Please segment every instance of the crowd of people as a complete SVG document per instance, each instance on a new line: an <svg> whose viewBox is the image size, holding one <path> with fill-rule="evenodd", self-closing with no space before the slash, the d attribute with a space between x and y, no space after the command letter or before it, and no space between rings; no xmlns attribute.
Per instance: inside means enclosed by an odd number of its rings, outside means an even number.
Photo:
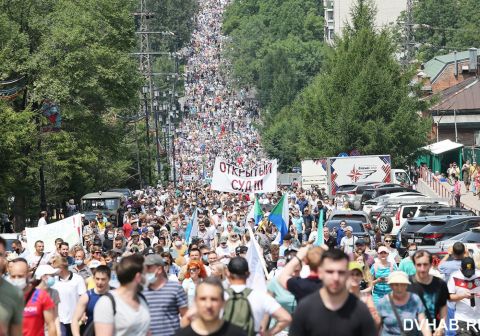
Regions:
<svg viewBox="0 0 480 336"><path fill-rule="evenodd" d="M480 335L480 271L465 245L456 242L442 260L411 242L404 255L394 247L394 238L377 230L371 239L357 238L344 220L335 231L319 226L319 218L327 219L335 208L350 209L341 199L327 200L323 191L306 191L296 186L261 195L224 193L211 190L207 182L216 157L220 156L245 168L252 168L264 158L258 135L253 126L258 111L244 100L248 92L234 90L228 79L227 65L221 56L226 40L221 34L221 19L228 0L206 0L200 2L186 69L185 93L188 115L182 123L183 135L174 140L181 161L179 185L150 187L139 191L121 207L114 222L100 212L92 221L83 217L82 243L69 244L65 237L56 237L54 249L46 251L45 241L37 240L29 251L25 234L9 245L0 237L0 335L75 335L163 335L167 336L216 335L292 335L297 336L322 335ZM278 241L279 230L269 219L269 212L285 193L288 202L289 214L288 232ZM250 214L256 200L267 213L259 220ZM257 268L251 261L262 264L263 277L250 280ZM48 214L42 212L39 226L47 225ZM318 230L323 233L323 242L318 240ZM259 257L251 259L254 250Z"/></svg>

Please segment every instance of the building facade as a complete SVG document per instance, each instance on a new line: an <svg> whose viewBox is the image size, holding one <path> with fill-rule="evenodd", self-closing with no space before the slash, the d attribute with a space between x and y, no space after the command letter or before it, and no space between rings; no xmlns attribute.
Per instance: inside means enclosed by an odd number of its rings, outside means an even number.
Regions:
<svg viewBox="0 0 480 336"><path fill-rule="evenodd" d="M351 10L356 1L357 0L324 0L325 22L325 28L324 35L327 42L332 43L335 36L341 36L343 28L351 21ZM395 23L401 12L406 10L407 0L373 0L377 8L376 26L380 28L380 27Z"/></svg>

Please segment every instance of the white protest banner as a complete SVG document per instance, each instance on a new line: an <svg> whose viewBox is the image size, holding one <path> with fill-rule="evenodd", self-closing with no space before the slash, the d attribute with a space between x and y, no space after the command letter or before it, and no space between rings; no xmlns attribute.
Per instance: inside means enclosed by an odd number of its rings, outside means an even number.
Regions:
<svg viewBox="0 0 480 336"><path fill-rule="evenodd" d="M78 214L53 223L38 227L31 228L27 227L26 229L27 243L29 251L35 251L34 246L35 241L40 240L44 241L44 252L50 252L55 250L55 238L61 238L72 246L82 242L82 222L81 215Z"/></svg>
<svg viewBox="0 0 480 336"><path fill-rule="evenodd" d="M277 192L277 160L271 160L267 161L251 169L245 169L237 166L218 156L215 161L213 172L213 176L210 189L224 192L241 193L258 193Z"/></svg>

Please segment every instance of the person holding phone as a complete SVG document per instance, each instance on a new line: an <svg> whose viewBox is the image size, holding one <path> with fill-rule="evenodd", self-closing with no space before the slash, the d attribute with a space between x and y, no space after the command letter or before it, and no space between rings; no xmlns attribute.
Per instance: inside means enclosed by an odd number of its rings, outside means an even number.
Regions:
<svg viewBox="0 0 480 336"><path fill-rule="evenodd" d="M391 288L387 282L388 276L394 271L398 270L397 265L394 263L388 261L389 252L388 248L384 246L380 246L377 251L378 255L378 260L371 266L370 271L374 279L372 283L373 287L372 295L375 303L377 303L383 297L391 292Z"/></svg>

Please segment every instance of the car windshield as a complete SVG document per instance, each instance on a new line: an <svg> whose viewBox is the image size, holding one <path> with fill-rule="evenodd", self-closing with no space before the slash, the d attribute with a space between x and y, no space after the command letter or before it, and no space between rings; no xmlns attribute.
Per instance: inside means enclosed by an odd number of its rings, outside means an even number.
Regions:
<svg viewBox="0 0 480 336"><path fill-rule="evenodd" d="M434 208L420 208L418 217L423 217L432 216L438 213L436 211Z"/></svg>
<svg viewBox="0 0 480 336"><path fill-rule="evenodd" d="M88 199L82 201L82 210L84 211L105 210L114 210L118 209L120 203L120 199Z"/></svg>
<svg viewBox="0 0 480 336"><path fill-rule="evenodd" d="M336 215L334 214L331 219L332 220L350 220L359 221L363 223L366 223L367 221L366 217L364 215L348 214L338 214Z"/></svg>
<svg viewBox="0 0 480 336"><path fill-rule="evenodd" d="M348 221L347 219L347 226L351 226L353 230L353 233L362 233L365 231L363 227L361 222L357 221ZM341 220L335 220L333 221L328 221L326 224L330 231L333 231L335 227L336 228L339 228Z"/></svg>

